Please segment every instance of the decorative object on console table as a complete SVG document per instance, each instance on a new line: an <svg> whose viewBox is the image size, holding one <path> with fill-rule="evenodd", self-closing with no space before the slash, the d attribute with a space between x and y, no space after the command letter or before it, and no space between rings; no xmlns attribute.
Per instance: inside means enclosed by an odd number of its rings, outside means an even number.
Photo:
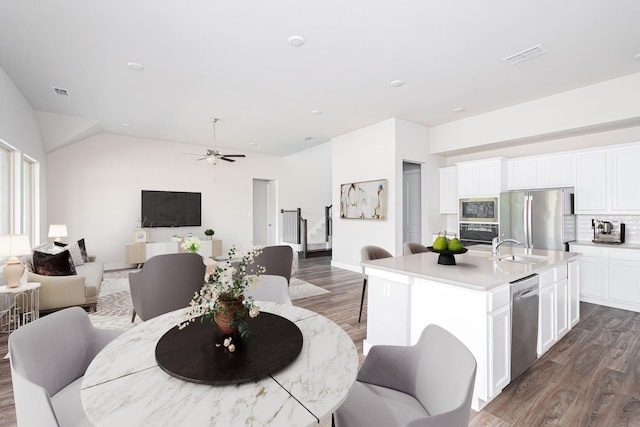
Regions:
<svg viewBox="0 0 640 427"><path fill-rule="evenodd" d="M348 219L374 219L387 220L387 179L342 184L340 190L341 190L340 217Z"/></svg>
<svg viewBox="0 0 640 427"><path fill-rule="evenodd" d="M202 243L199 238L191 236L186 238L185 238L181 245L181 247L185 250L189 252L196 253L199 251L202 246Z"/></svg>
<svg viewBox="0 0 640 427"><path fill-rule="evenodd" d="M134 243L146 243L148 240L148 231L144 229L140 228L134 231L134 235L133 239Z"/></svg>
<svg viewBox="0 0 640 427"><path fill-rule="evenodd" d="M210 274L200 292L195 295L179 324L181 329L186 327L197 318L204 317L211 317L217 324L217 318L221 313L219 327L226 335L233 335L237 333L243 338L249 335L248 318L256 318L259 314L259 308L254 305L252 297L245 298L244 292L259 280L260 266L256 266L255 275L247 275L247 266L253 263L256 256L261 253L261 249L254 249L245 253L238 251L236 247L232 246L228 253L227 261L217 266L214 271ZM230 315L231 321L227 320Z"/></svg>
<svg viewBox="0 0 640 427"><path fill-rule="evenodd" d="M28 235L23 235L11 234L0 236L0 256L4 256L8 257L4 267L3 272L9 288L14 288L20 286L20 279L25 270L25 266L20 261L17 257L20 256L29 254L31 251Z"/></svg>
<svg viewBox="0 0 640 427"><path fill-rule="evenodd" d="M215 232L213 229L207 229L204 231L205 237L206 235L208 239L211 240Z"/></svg>
<svg viewBox="0 0 640 427"><path fill-rule="evenodd" d="M60 242L62 237L67 237L68 235L66 224L51 224L49 229L48 236L50 238L54 238L55 243L56 242Z"/></svg>

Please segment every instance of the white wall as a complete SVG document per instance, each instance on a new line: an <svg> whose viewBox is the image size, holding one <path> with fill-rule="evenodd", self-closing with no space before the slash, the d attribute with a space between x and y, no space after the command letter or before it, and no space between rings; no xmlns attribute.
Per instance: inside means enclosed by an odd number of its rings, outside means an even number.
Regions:
<svg viewBox="0 0 640 427"><path fill-rule="evenodd" d="M41 213L40 220L41 226L40 235L36 237L35 241L45 240L48 227L45 227L46 221L47 191L45 154L34 110L2 68L0 68L0 139L40 163L40 201Z"/></svg>
<svg viewBox="0 0 640 427"><path fill-rule="evenodd" d="M445 166L445 158L429 154L429 127L402 120L396 120L396 191L398 195L396 202L396 208L399 213L403 212L403 174L402 165L403 161L421 164L422 214L422 244L430 244L432 240L432 234L446 228L446 216L439 214L439 167ZM403 234L402 214L399 214L396 229L395 249L398 255L402 254Z"/></svg>
<svg viewBox="0 0 640 427"><path fill-rule="evenodd" d="M403 233L402 227L403 197L403 170L402 163L406 161L421 164L422 210L422 238L425 243L431 241L431 233L443 228L447 218L439 214L439 174L438 169L446 161L442 157L429 154L429 129L425 126L402 120L390 119L333 139L332 143L333 191L334 242L332 265L360 272L360 249L366 245L382 246L394 255L402 255ZM340 184L372 180L388 179L388 220L374 220L344 219L340 218Z"/></svg>
<svg viewBox="0 0 640 427"><path fill-rule="evenodd" d="M329 152L330 146L316 148L318 157L302 152L299 157L303 161L313 159L316 164L307 166L307 170L316 171L319 176L293 176L290 165L296 162L296 155L287 159L252 153L234 163L220 162L215 166L180 153L202 153L202 146L138 138L102 133L59 149L48 154L49 204L49 222L66 223L72 240L84 237L89 252L97 255L110 268L123 267L125 258L125 244L132 241L133 231L140 216L140 193L141 189L202 192L202 227L154 228L151 232L151 241L168 241L173 234L185 235L189 231L201 237L205 228L215 229L215 237L223 240L223 252L235 243L247 248L252 244L253 222L252 215L253 179L278 180L279 195L278 210L283 203L294 203L299 195L303 203L295 203L304 209L308 194L329 194L329 164L321 165L323 150ZM322 166L328 171L322 175Z"/></svg>
<svg viewBox="0 0 640 427"><path fill-rule="evenodd" d="M526 143L539 141L543 138L554 139L580 134L601 132L621 127L639 126L640 121L640 72L535 100L437 126L431 128L431 153L444 153L467 149L494 149L507 142Z"/></svg>
<svg viewBox="0 0 640 427"><path fill-rule="evenodd" d="M333 248L332 265L360 272L360 250L362 246L369 245L380 246L395 254L395 237L396 221L400 221L396 206L396 179L395 119L390 119L332 139L332 184L333 216ZM386 220L340 219L340 184L374 180L388 179L388 216Z"/></svg>

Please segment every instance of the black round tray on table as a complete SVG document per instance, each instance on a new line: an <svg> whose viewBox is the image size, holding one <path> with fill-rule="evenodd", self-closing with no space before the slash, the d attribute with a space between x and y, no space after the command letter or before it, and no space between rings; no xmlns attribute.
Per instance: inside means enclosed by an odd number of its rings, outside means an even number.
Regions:
<svg viewBox="0 0 640 427"><path fill-rule="evenodd" d="M456 265L456 263L454 255L467 253L468 249L464 248L458 251L440 250L435 250L432 246L428 246L427 249L428 251L438 253L439 255L438 260L438 264L445 265Z"/></svg>

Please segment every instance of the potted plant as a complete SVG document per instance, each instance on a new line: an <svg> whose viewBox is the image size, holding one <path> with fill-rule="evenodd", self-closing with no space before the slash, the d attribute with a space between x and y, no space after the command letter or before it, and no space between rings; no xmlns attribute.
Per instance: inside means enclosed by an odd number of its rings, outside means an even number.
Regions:
<svg viewBox="0 0 640 427"><path fill-rule="evenodd" d="M213 235L214 235L215 231L211 229L207 229L204 231L205 237L206 235L208 239L211 240Z"/></svg>
<svg viewBox="0 0 640 427"><path fill-rule="evenodd" d="M228 260L216 266L215 270L209 275L203 288L195 294L187 310L179 323L180 330L196 319L208 317L215 322L223 333L228 336L238 333L243 338L249 334L248 318L253 318L259 315L259 308L255 305L252 297L245 298L244 291L255 284L264 268L256 265L257 270L255 275L247 275L247 267L252 264L256 256L261 253L261 249L254 249L247 252L241 252L234 246L228 251Z"/></svg>

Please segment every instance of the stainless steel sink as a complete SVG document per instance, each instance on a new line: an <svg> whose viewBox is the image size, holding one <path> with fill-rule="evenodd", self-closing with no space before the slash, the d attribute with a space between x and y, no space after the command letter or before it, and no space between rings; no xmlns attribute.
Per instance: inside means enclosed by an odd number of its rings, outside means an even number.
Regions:
<svg viewBox="0 0 640 427"><path fill-rule="evenodd" d="M536 264L547 261L547 257L534 255L527 255L512 254L500 256L495 259L497 261L504 261L521 264Z"/></svg>

